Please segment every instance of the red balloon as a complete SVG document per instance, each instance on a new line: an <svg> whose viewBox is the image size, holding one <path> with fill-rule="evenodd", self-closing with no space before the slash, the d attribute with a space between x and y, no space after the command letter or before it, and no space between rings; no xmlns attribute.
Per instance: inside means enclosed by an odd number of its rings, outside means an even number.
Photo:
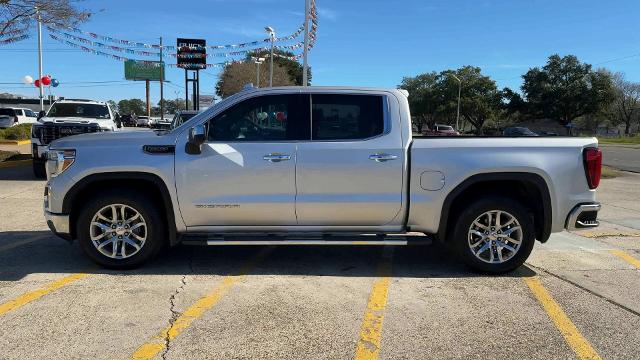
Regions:
<svg viewBox="0 0 640 360"><path fill-rule="evenodd" d="M51 84L51 78L48 76L43 76L41 79L41 84L47 86Z"/></svg>
<svg viewBox="0 0 640 360"><path fill-rule="evenodd" d="M39 81L41 80L37 79L34 81L34 86L36 87L40 87L41 82Z"/></svg>

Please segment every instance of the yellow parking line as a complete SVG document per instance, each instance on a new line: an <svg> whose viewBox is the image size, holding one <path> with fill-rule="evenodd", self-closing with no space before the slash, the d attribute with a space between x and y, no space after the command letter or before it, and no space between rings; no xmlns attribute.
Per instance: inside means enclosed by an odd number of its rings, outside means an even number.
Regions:
<svg viewBox="0 0 640 360"><path fill-rule="evenodd" d="M243 281L246 275L250 271L267 256L271 249L268 248L261 251L255 256L250 259L240 270L237 275L233 275L225 276L219 284L209 293L197 301L186 310L176 319L172 325L167 327L149 341L138 348L133 355L133 359L152 359L160 352L164 350L166 345L166 340L172 340L189 327L194 321L202 316L205 312L213 307L231 288L235 284Z"/></svg>
<svg viewBox="0 0 640 360"><path fill-rule="evenodd" d="M386 247L377 271L378 278L374 282L365 312L355 355L355 360L373 360L377 359L379 353L381 342L382 328L384 316L384 312L388 298L388 292L392 270L392 263L393 251L391 247Z"/></svg>
<svg viewBox="0 0 640 360"><path fill-rule="evenodd" d="M22 295L15 299L2 304L0 304L0 316L11 311L17 309L62 287L87 276L89 274L83 273L78 273L67 276L49 283L43 287L34 291L32 291Z"/></svg>
<svg viewBox="0 0 640 360"><path fill-rule="evenodd" d="M602 359L596 351L584 337L558 304L544 287L537 276L523 279L554 323L557 328L562 334L565 340L580 359Z"/></svg>
<svg viewBox="0 0 640 360"><path fill-rule="evenodd" d="M616 256L623 260L639 269L640 269L640 260L633 257L626 252L622 250L610 250L610 254L611 253Z"/></svg>

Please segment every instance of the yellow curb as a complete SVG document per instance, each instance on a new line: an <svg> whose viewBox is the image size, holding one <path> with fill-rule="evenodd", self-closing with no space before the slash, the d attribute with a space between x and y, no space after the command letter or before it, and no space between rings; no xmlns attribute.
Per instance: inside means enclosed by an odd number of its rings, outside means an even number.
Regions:
<svg viewBox="0 0 640 360"><path fill-rule="evenodd" d="M31 142L31 140L0 140L0 144L5 145L23 145L30 144Z"/></svg>
<svg viewBox="0 0 640 360"><path fill-rule="evenodd" d="M10 161L0 162L0 169L3 168L9 168L23 166L30 165L32 162L31 158L27 160L22 160Z"/></svg>

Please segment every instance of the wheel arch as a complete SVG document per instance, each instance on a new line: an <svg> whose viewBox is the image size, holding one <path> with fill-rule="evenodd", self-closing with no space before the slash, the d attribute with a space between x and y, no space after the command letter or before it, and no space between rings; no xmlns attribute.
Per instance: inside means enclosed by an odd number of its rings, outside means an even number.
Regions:
<svg viewBox="0 0 640 360"><path fill-rule="evenodd" d="M472 200L482 196L477 194L479 190L487 195L505 195L514 196L519 200L524 200L525 204L533 214L536 239L542 242L546 242L551 234L552 220L552 204L548 183L539 175L534 173L518 172L499 172L493 173L476 174L466 179L452 190L447 196L443 204L437 235L438 240L445 241L453 223L452 219L461 206L464 200Z"/></svg>
<svg viewBox="0 0 640 360"><path fill-rule="evenodd" d="M135 188L152 196L163 209L162 213L167 225L169 245L174 245L178 243L174 209L170 194L167 186L163 180L157 175L151 173L141 172L118 172L116 173L101 173L88 175L74 184L64 197L62 207L62 212L70 215L70 223L71 239L77 239L76 224L81 208L77 203L96 190L108 188Z"/></svg>

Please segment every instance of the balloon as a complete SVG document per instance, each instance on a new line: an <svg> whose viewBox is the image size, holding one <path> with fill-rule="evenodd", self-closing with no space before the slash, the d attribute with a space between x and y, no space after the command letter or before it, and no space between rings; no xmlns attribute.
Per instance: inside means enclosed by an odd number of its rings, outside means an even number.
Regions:
<svg viewBox="0 0 640 360"><path fill-rule="evenodd" d="M43 76L41 79L41 84L45 86L47 86L51 84L51 78L48 76Z"/></svg>
<svg viewBox="0 0 640 360"><path fill-rule="evenodd" d="M25 84L29 84L33 83L34 80L31 76L27 75L28 76L24 76L23 81Z"/></svg>
<svg viewBox="0 0 640 360"><path fill-rule="evenodd" d="M51 79L51 85L52 87L56 87L60 84L58 80L54 78L55 79Z"/></svg>
<svg viewBox="0 0 640 360"><path fill-rule="evenodd" d="M36 87L40 87L41 84L39 83L41 83L39 79L36 79L34 82L34 86Z"/></svg>

